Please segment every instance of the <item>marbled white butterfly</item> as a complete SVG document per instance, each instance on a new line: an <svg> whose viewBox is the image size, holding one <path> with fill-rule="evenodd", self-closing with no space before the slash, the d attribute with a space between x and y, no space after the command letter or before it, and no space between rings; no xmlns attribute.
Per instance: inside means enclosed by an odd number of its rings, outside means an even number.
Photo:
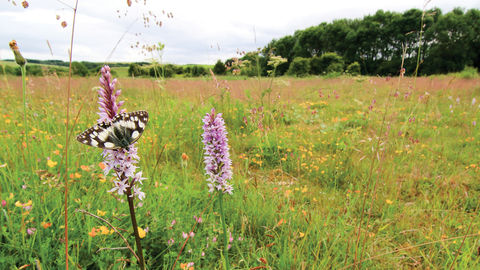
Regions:
<svg viewBox="0 0 480 270"><path fill-rule="evenodd" d="M114 117L111 122L104 122L91 127L80 134L75 138L80 142L87 145L104 149L110 149L110 150L123 148L124 149L129 150L129 146L136 142L141 136L145 128L148 121L148 111L137 111L133 112L119 114Z"/></svg>

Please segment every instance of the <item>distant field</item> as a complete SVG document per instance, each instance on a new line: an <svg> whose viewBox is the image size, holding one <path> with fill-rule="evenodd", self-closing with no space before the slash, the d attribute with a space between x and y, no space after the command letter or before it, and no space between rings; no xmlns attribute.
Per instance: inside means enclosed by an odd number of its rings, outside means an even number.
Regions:
<svg viewBox="0 0 480 270"><path fill-rule="evenodd" d="M477 249L480 232L480 220L477 210L480 205L480 131L476 124L479 119L480 79L417 78L341 77L332 79L312 78L276 78L269 93L270 81L245 78L226 81L229 91L216 87L210 77L191 79L167 79L164 84L154 80L123 77L127 69L115 68L119 78L116 89L123 89L117 100L126 100L122 107L129 111L148 110L151 120L138 144L140 160L136 165L143 173L146 198L136 207L138 226L148 232L142 241L149 269L171 269L186 240L184 236L194 228L177 264L194 262L195 269L218 269L222 263L219 206L214 194L208 192L203 160L202 119L213 107L223 114L227 128L233 172L234 195L225 195L226 223L231 234L229 256L232 266L236 269L313 269L351 269L354 262L361 262L362 269L445 269L453 265L458 269L479 269L480 259ZM97 122L98 110L97 77L73 78L69 97L66 90L68 78L29 77L26 97L28 146L25 142L25 127L20 77L10 77L0 80L0 138L3 152L0 156L0 201L4 201L0 217L1 238L0 259L5 270L39 262L44 269L64 269L64 218L65 174L70 188L67 197L70 259L73 265L86 269L106 269L122 260L137 261L127 250L98 250L126 246L104 221L75 211L81 209L102 217L115 227L132 245L134 241L127 206L107 191L113 188L114 175L103 176L101 150L78 143L73 137ZM67 99L70 103L68 168L65 167ZM17 203L26 203L32 199L32 208L27 210ZM195 217L201 217L203 222L196 224ZM189 159L182 162L183 152Z"/></svg>
<svg viewBox="0 0 480 270"><path fill-rule="evenodd" d="M7 66L17 66L15 62L11 61L8 61L0 60L0 64L5 66L9 65Z"/></svg>
<svg viewBox="0 0 480 270"><path fill-rule="evenodd" d="M0 64L6 66L12 66L16 67L18 66L15 62L11 61L0 60ZM50 65L35 63L30 63L31 65L46 66L54 66L59 67L55 65Z"/></svg>
<svg viewBox="0 0 480 270"><path fill-rule="evenodd" d="M111 69L115 71L116 72L117 72L118 77L129 77L128 74L128 67L116 67Z"/></svg>
<svg viewBox="0 0 480 270"><path fill-rule="evenodd" d="M196 65L196 66L200 66L206 69L206 70L211 69L213 69L214 65L210 65L194 64L187 64L183 65L179 65L185 68L188 67L192 67Z"/></svg>

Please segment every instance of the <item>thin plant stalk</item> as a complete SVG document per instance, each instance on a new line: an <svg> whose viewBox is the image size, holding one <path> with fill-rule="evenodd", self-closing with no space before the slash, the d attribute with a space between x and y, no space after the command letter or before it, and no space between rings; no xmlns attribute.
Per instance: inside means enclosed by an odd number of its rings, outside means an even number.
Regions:
<svg viewBox="0 0 480 270"><path fill-rule="evenodd" d="M73 8L74 13L73 14L72 31L70 48L69 59L69 73L67 89L67 109L66 116L65 153L65 180L64 209L65 213L64 220L65 231L64 229L65 245L65 257L66 269L68 270L69 266L68 245L68 175L68 157L69 135L69 111L71 83L72 67L72 61L73 45L76 17L78 5L78 0L75 3L75 8Z"/></svg>
<svg viewBox="0 0 480 270"><path fill-rule="evenodd" d="M28 156L28 135L27 134L28 130L27 121L26 98L26 66L27 62L26 60L22 55L17 44L16 40L11 40L13 41L9 42L9 46L14 54L15 62L20 68L22 75L22 92L23 96L24 118L24 125L23 123L24 128L25 150L26 148L27 155L24 155L24 158L25 166L27 166L27 161L28 157L26 159L25 156Z"/></svg>
<svg viewBox="0 0 480 270"><path fill-rule="evenodd" d="M127 195L131 220L135 238L137 251L136 255L138 256L140 269L144 270L145 268L145 263L143 255L143 251L141 243L141 239L139 235L139 233L134 207L134 198L131 193L131 188L127 188L126 192L124 193Z"/></svg>
<svg viewBox="0 0 480 270"><path fill-rule="evenodd" d="M364 239L362 243L362 247L360 253L360 259L361 260L357 261L358 250L360 242L361 234L361 229L364 216L363 213L364 213L367 201L367 196L364 196L363 206L361 212L362 213L358 227L357 237L355 247L355 252L353 268L361 269L361 263L363 258L363 254L365 247L365 243L367 236L368 226L370 221L371 215L371 211L373 207L376 197L376 193L381 172L379 171L377 175L377 178L374 186L371 204L370 209L369 207L367 222L365 232ZM369 175L367 181L367 195L370 191L370 181L373 176L374 164L377 156L379 152L381 137L378 137L377 144L375 150L373 154ZM387 103L383 117L382 124L380 130L380 134L383 134L383 131L389 107ZM380 160L380 170L381 170L386 149L382 150L382 156ZM388 134L384 139L388 140Z"/></svg>
<svg viewBox="0 0 480 270"><path fill-rule="evenodd" d="M416 80L418 76L418 71L420 63L421 50L422 46L422 39L424 31L424 21L426 13L426 8L428 4L431 0L430 0L425 1L425 2L422 15L420 28L419 45L417 57L417 62L414 79L414 90L416 85Z"/></svg>
<svg viewBox="0 0 480 270"><path fill-rule="evenodd" d="M24 133L26 148L27 156L27 160L29 151L27 134L28 130L27 114L26 103L26 65L22 65L24 66L20 66L21 71L22 75L22 83L23 97L24 117Z"/></svg>
<svg viewBox="0 0 480 270"><path fill-rule="evenodd" d="M179 259L181 254L187 243L190 238L191 233L188 233L188 235L184 242L184 243L181 248L176 260L173 265L172 268L172 270L174 270L177 262L178 262ZM201 213L202 214L198 217L201 219L206 210L210 204L213 200L215 196L216 195L212 196L210 200L205 207ZM198 218L195 223L191 229L190 232L194 232L193 231L198 223Z"/></svg>
<svg viewBox="0 0 480 270"><path fill-rule="evenodd" d="M102 248L97 251L97 252L104 249L129 249L135 257L139 260L138 256L136 255L134 251L131 247L128 242L123 236L123 235L118 232L118 231L111 223L104 219L100 217L81 209L77 209L76 212L81 212L91 216L109 225L113 231L121 237L126 244L128 246L124 248L123 247L119 248Z"/></svg>
<svg viewBox="0 0 480 270"><path fill-rule="evenodd" d="M10 87L9 82L8 84L7 73L4 65L0 63L0 66L1 64L3 70L4 78L3 78L7 87L9 91L11 90Z"/></svg>
<svg viewBox="0 0 480 270"><path fill-rule="evenodd" d="M438 240L411 246L394 249L388 252L377 255L371 257L358 262L355 262L351 264L339 269L340 270L344 270L351 267L355 266L357 264L367 261L371 261L377 258L390 254L397 253L401 251L407 251L405 250L415 249L419 247L431 245L437 243L443 243L457 239L468 237L480 236L480 233L476 233L478 234L473 234L455 237L450 238L446 239L442 239Z"/></svg>
<svg viewBox="0 0 480 270"><path fill-rule="evenodd" d="M226 269L229 270L230 268L229 269L230 266L228 258L228 238L225 220L225 216L223 206L223 191L217 191L219 195L218 197L219 199L220 210L221 214L221 218L224 234L224 241L225 253L224 258L225 256Z"/></svg>
<svg viewBox="0 0 480 270"><path fill-rule="evenodd" d="M463 238L460 246L457 251L454 259L449 269L450 270L451 270L454 268L455 264L456 261L465 241L469 231L470 231L472 224L474 220L473 216L472 218L471 216L471 220L468 228ZM480 202L479 200L475 209L474 215L476 215L480 204Z"/></svg>

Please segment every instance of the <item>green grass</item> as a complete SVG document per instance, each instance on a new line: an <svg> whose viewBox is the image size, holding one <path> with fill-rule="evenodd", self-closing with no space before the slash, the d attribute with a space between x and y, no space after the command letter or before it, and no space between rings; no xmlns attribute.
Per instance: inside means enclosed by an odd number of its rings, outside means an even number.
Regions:
<svg viewBox="0 0 480 270"><path fill-rule="evenodd" d="M206 70L213 69L214 65L197 64L186 64L184 65L180 65L184 68L196 66L198 67L202 67L206 69Z"/></svg>
<svg viewBox="0 0 480 270"><path fill-rule="evenodd" d="M128 74L128 67L116 67L111 69L114 70L117 74L119 78L129 77Z"/></svg>
<svg viewBox="0 0 480 270"><path fill-rule="evenodd" d="M225 196L227 224L233 238L229 252L232 269L250 269L261 265L277 269L341 269L361 260L363 269L449 268L474 269L479 267L478 242L480 227L477 211L480 201L479 164L480 132L472 121L478 121L480 92L479 79L419 78L413 91L414 79L353 78L340 77L331 79L313 78L300 79L282 78L283 83L275 83L271 97L259 113L259 96L265 81L229 80L230 91L223 103L210 78L168 80L161 90L149 79L122 78L117 85L128 111L147 110L151 119L138 145L141 161L138 166L146 178L143 188L147 195L142 206L136 209L139 226L149 231L142 242L149 269L171 269L185 240L181 233L191 231L196 222L193 216L202 216L203 223L197 224L176 265L193 261L195 269L223 269L220 256L222 230L218 202L207 189L203 167L202 118L213 107L225 117L234 172L234 196ZM0 156L0 197L7 202L0 212L0 262L5 269L15 269L38 261L44 269L65 269L64 224L64 175L68 178L69 263L84 269L119 268L126 259L136 261L127 249L100 249L126 246L116 234L97 232L93 238L88 232L108 225L100 220L75 210L84 210L108 220L135 246L126 203L118 201L109 192L114 176L103 176L99 164L102 160L101 150L80 144L72 138L97 121L97 92L90 90L99 82L96 77L73 79L71 97L66 97L65 80L60 80L60 86L41 77L30 78L27 90L28 154L23 145L23 109L20 78L8 77L10 89L0 80L0 137L3 152ZM70 139L67 172L64 167L66 102L70 98L70 128L73 133ZM30 199L34 205L30 211L14 205L18 201L26 204ZM182 168L182 152L189 156L188 164ZM31 227L37 230L31 236L27 232ZM472 106L472 97L478 102ZM136 269L127 262L127 268ZM400 96L394 97L397 88Z"/></svg>
<svg viewBox="0 0 480 270"><path fill-rule="evenodd" d="M7 66L11 66L15 67L18 65L13 61L8 61L0 60L0 65Z"/></svg>

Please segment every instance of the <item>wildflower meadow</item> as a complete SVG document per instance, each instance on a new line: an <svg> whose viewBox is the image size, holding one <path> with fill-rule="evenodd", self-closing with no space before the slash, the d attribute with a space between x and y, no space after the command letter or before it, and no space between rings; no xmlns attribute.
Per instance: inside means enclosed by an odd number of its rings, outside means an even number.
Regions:
<svg viewBox="0 0 480 270"><path fill-rule="evenodd" d="M480 115L480 76L465 55L453 69L449 66L453 61L440 65L435 55L447 55L451 49L426 51L437 35L433 31L423 43L423 30L437 12L416 12L421 30L410 36L415 50L397 47L392 62L383 59L390 50L382 51L382 64L375 63L355 46L348 46L358 61L346 65L337 53L327 53L309 58L278 55L272 46L246 53L237 48L237 56L211 66L177 66L162 62L164 45L130 45L152 55L147 63L106 63L90 69L82 63L72 61L77 0L73 13L69 68L38 66L30 68L15 39L9 43L16 68L1 60L0 99L0 269L226 269L480 269L480 132L477 122ZM162 25L153 12L143 14L144 26ZM441 22L437 24L445 45L464 43L449 40ZM475 40L453 51L459 53L478 45ZM468 11L465 21L473 22L479 11ZM367 64L382 71L375 76L367 72ZM313 33L321 34L328 24L321 24ZM68 23L57 14L56 18L64 29ZM463 14L459 8L443 20ZM291 38L287 37L271 44L282 44ZM298 42L307 44L305 36L300 35ZM430 72L420 71L424 61ZM393 66L397 73L384 76ZM432 76L437 68L446 74ZM173 13L163 12L164 17L173 18ZM22 8L28 8L28 1L22 1ZM66 61L44 60L50 64ZM368 49L376 58L380 53ZM476 37L473 29L467 37Z"/></svg>
<svg viewBox="0 0 480 270"><path fill-rule="evenodd" d="M2 140L1 171L0 260L5 269L64 269L66 265L65 231L68 227L68 261L71 267L81 269L137 269L140 260L133 252L141 245L146 269L346 269L354 267L369 269L442 268L473 269L479 266L479 148L480 135L476 123L479 113L479 79L458 79L446 76L424 78L396 77L279 78L274 80L269 100L262 98L261 91L266 81L241 78L170 79L163 87L152 86L151 79L110 78L105 69L99 77L73 78L70 96L64 89L67 78L27 77L25 116L21 77L5 77L0 86L2 91L0 128ZM77 142L74 137L104 118L112 118L121 112L148 111L149 120L142 135L124 157L127 149L103 150ZM136 226L132 227L131 210L136 213ZM70 116L66 115L67 101L70 107ZM70 124L66 142L66 121Z"/></svg>

